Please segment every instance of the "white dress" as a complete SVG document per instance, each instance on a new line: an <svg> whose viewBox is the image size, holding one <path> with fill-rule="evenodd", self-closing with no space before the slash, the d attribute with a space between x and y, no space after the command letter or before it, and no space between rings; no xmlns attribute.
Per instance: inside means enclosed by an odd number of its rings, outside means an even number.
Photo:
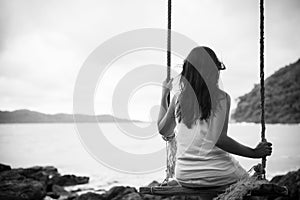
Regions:
<svg viewBox="0 0 300 200"><path fill-rule="evenodd" d="M213 144L209 149L201 147L209 146L210 140L207 134L214 134L210 126L210 119L207 123L205 120L197 120L190 130L184 123L180 122L176 118L177 124L175 130L177 145L176 161L175 174L175 178L183 185L191 187L206 187L226 185L233 183L237 181L244 176L247 176L247 173L231 155Z"/></svg>

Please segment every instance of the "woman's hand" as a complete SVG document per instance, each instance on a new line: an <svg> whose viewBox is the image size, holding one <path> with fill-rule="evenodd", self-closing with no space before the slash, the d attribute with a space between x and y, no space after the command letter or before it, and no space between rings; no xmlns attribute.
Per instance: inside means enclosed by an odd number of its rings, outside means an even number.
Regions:
<svg viewBox="0 0 300 200"><path fill-rule="evenodd" d="M172 84L173 78L171 78L168 82L167 79L163 82L163 91L162 89L163 95L165 95L169 94L169 93L172 89L173 85Z"/></svg>
<svg viewBox="0 0 300 200"><path fill-rule="evenodd" d="M253 151L254 151L254 157L257 158L262 158L266 156L270 156L272 152L272 143L268 142L260 142Z"/></svg>

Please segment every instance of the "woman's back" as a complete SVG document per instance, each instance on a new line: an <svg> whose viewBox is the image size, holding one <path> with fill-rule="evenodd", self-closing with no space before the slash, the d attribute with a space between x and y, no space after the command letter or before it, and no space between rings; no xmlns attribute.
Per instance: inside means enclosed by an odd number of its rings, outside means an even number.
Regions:
<svg viewBox="0 0 300 200"><path fill-rule="evenodd" d="M183 122L176 119L176 126L175 130L177 145L176 164L175 175L177 180L183 183L201 186L211 186L222 185L234 182L244 174L245 172L231 155L213 144L212 143L211 148L202 148L205 147L210 146L211 141L207 139L207 134L210 134L210 120L202 120L198 119L194 125L189 129ZM239 174L235 175L237 171Z"/></svg>

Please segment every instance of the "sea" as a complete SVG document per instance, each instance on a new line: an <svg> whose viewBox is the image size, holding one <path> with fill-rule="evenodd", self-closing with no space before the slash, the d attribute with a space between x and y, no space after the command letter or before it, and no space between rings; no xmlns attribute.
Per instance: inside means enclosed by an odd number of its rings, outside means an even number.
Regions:
<svg viewBox="0 0 300 200"><path fill-rule="evenodd" d="M163 181L165 174L164 168L151 172L137 174L120 171L107 166L104 162L99 162L84 143L75 124L71 123L28 123L24 124L0 124L0 163L7 164L15 168L21 167L42 166L56 166L61 174L73 174L81 176L90 176L90 181L88 184L76 186L71 189L90 190L88 189L105 190L116 185L125 185L137 187L144 186L155 180L159 181ZM267 159L267 178L271 178L276 175L284 174L290 171L296 170L300 168L300 124L293 125L276 124L272 125L267 125L266 134L267 140L273 143L273 155ZM133 138L126 135L113 123L104 123L100 125L106 133L105 135L110 143L122 150L132 154L136 153L141 155L161 150L164 150L166 144L158 134L149 140ZM253 147L260 141L260 136L261 128L259 124L245 123L229 123L228 135L243 144ZM252 166L260 162L260 159L253 159L234 156L246 170L251 169ZM131 160L122 160L121 158L120 162L131 162ZM103 154L110 154L104 151ZM98 145L103 145L100 141ZM143 122L139 125L143 126Z"/></svg>

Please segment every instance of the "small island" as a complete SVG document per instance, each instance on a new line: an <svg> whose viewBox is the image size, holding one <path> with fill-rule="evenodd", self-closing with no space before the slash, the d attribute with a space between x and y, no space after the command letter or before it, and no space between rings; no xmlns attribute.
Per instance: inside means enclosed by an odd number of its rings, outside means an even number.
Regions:
<svg viewBox="0 0 300 200"><path fill-rule="evenodd" d="M296 62L282 68L277 71L265 80L265 119L266 123L274 124L275 123L292 124L296 124L300 123L300 58ZM261 108L260 101L260 85L256 84L252 90L248 93L238 98L238 102L237 107L231 117L233 121L238 122L249 122L260 123Z"/></svg>
<svg viewBox="0 0 300 200"><path fill-rule="evenodd" d="M66 114L62 113L56 114L47 114L39 112L22 109L23 110L7 111L0 111L0 123L75 123L73 122L82 123L93 123L120 122L141 122L143 121L125 119L116 117L111 115L98 115L92 116L94 115L74 114Z"/></svg>

